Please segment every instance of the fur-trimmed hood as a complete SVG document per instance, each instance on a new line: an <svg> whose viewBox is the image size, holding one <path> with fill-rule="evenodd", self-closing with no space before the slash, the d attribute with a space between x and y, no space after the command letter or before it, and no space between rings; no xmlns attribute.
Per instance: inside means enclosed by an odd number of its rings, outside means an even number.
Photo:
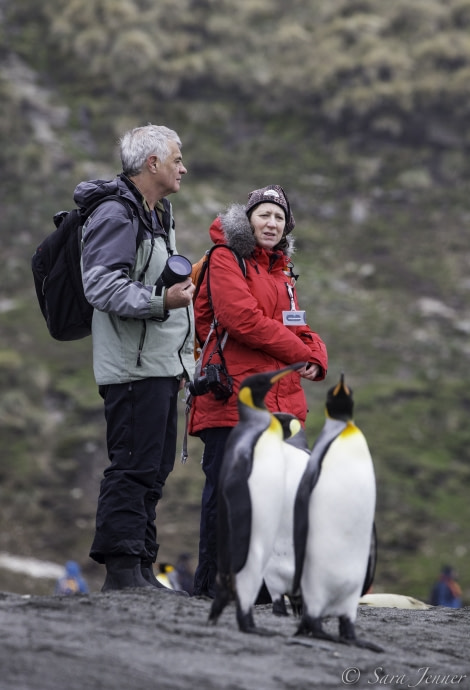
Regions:
<svg viewBox="0 0 470 690"><path fill-rule="evenodd" d="M253 253L257 245L254 236L248 217L242 204L232 204L214 220L210 228L210 233L212 241L216 244L224 243L231 247L237 254L244 258L249 258ZM291 257L294 252L294 240L291 233L286 236L287 242L286 256Z"/></svg>

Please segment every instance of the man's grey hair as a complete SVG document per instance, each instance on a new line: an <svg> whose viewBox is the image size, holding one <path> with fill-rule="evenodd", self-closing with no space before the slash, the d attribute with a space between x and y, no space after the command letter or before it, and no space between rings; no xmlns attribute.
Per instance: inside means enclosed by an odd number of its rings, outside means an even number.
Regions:
<svg viewBox="0 0 470 690"><path fill-rule="evenodd" d="M155 125L149 124L145 126L135 128L125 133L120 140L120 151L123 173L128 176L135 176L141 172L147 158L151 155L156 155L161 162L166 159L170 153L169 141L175 141L181 149L182 144L180 139L176 132L162 125Z"/></svg>

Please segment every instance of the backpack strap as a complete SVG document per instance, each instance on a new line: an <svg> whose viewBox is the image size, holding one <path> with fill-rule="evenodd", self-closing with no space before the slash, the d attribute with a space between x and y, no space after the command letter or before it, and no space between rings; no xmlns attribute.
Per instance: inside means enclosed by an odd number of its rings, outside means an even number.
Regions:
<svg viewBox="0 0 470 690"><path fill-rule="evenodd" d="M207 338L201 348L198 359L196 363L195 378L200 375L202 365L203 357L211 336L214 331L216 335L216 345L209 357L208 364L216 352L218 352L225 372L228 373L223 352L228 336L228 332L224 329L221 335L218 331L218 323L214 312L210 288L209 267L210 258L212 254L217 248L222 247L230 249L236 259L244 277L246 278L246 266L244 258L229 246L225 244L216 244L211 247L196 264L193 265L193 271L192 276L195 281L196 288L193 298L193 303L196 299L204 278L207 272L207 290L209 303L213 314L213 318ZM185 426L181 456L181 463L186 463L188 456L187 440L189 420L192 402L192 396L189 391L188 386L186 384ZM201 342L196 331L195 335L197 342Z"/></svg>
<svg viewBox="0 0 470 690"><path fill-rule="evenodd" d="M138 224L136 238L136 251L142 242L145 229L143 222L140 222L140 216L137 204L132 203L130 200L120 195L113 194L100 199L85 209L80 209L83 225L91 216L94 211L102 204L108 201L117 201L125 207L129 219L133 224L137 221ZM152 234L151 250L146 263L139 275L138 280L141 282L149 266L153 252L154 246L154 238Z"/></svg>
<svg viewBox="0 0 470 690"><path fill-rule="evenodd" d="M125 207L129 220L134 223L136 216L139 220L139 214L137 205L132 203L130 200L120 195L113 194L100 199L85 209L83 208L80 209L83 222L87 221L95 210L102 204L108 201L117 201ZM144 230L143 224L139 222L136 239L136 249L142 241ZM133 207L136 212L135 214L133 211Z"/></svg>
<svg viewBox="0 0 470 690"><path fill-rule="evenodd" d="M222 247L230 249L237 261L242 272L244 277L246 278L246 266L244 260L237 252L227 245L214 245L208 252L207 259L205 263L205 270L203 265L201 272L201 274L207 273L207 290L209 303L211 308L214 315L214 325L217 326L218 324L216 316L214 311L210 286L210 277L209 264L210 258L212 254L217 248ZM202 274L202 278L205 276Z"/></svg>
<svg viewBox="0 0 470 690"><path fill-rule="evenodd" d="M215 352L218 352L223 366L227 372L227 369L223 352L228 336L227 330L225 328L220 334L218 328L219 324L214 310L210 286L210 274L209 265L210 257L217 247L222 247L229 248L234 255L245 278L246 278L246 266L243 258L237 254L237 252L227 245L214 245L209 251L206 262L207 282L207 289L208 299L213 315L213 319L209 335L204 344L203 349L204 350L211 334L214 330L216 338L216 345L209 357L208 362L209 364ZM201 354L201 363L202 361L202 352Z"/></svg>
<svg viewBox="0 0 470 690"><path fill-rule="evenodd" d="M206 251L202 258L193 266L193 274L196 280L195 284L196 288L193 297L193 303L196 299L198 294L208 267L210 257L215 250L221 247L230 249L237 261L244 277L246 277L246 266L244 258L240 256L237 252L228 245L224 244L216 244ZM209 283L209 277L208 279L208 290L209 298L210 300Z"/></svg>
<svg viewBox="0 0 470 690"><path fill-rule="evenodd" d="M206 344L214 328L218 325L214 312L210 287L209 270L209 263L212 253L218 248L224 247L222 248L230 249L237 261L244 277L246 278L246 266L244 258L240 256L237 252L228 245L224 244L216 244L206 251L202 258L197 263L193 265L193 275L196 281L195 285L196 287L193 297L193 303L195 302L206 273L207 273L207 285L208 301L214 316L209 335L206 341ZM202 343L196 331L196 338L199 343ZM222 349L225 343L228 336L226 335L223 341Z"/></svg>

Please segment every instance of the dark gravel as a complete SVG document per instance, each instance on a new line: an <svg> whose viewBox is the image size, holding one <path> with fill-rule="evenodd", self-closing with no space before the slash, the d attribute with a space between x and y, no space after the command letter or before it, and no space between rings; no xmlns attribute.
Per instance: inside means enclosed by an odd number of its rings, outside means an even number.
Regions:
<svg viewBox="0 0 470 690"><path fill-rule="evenodd" d="M246 635L237 630L233 605L226 608L215 627L207 623L210 601L200 598L187 598L145 589L70 597L34 596L0 593L0 690L118 690L122 689L191 690L302 690L353 687L448 688L470 689L470 606L456 611L439 607L424 610L360 607L356 627L358 635L383 646L385 652L376 652L326 641L293 637L298 623L292 616L280 619L272 615L270 606L256 606L256 624L273 632L272 636ZM337 622L331 619L324 627L336 634Z"/></svg>

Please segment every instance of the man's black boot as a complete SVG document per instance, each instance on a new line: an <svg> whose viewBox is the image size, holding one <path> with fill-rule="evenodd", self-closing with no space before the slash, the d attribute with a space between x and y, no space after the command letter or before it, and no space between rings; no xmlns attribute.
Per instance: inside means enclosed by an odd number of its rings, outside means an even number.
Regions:
<svg viewBox="0 0 470 690"><path fill-rule="evenodd" d="M149 585L159 589L163 590L167 593L188 596L187 592L172 589L167 587L158 580L155 575L153 571L153 565L151 561L143 560L141 562L141 569L142 575Z"/></svg>
<svg viewBox="0 0 470 690"><path fill-rule="evenodd" d="M106 578L101 591L119 590L129 588L133 588L150 587L151 585L143 576L141 570L141 561L140 557L131 555L121 555L121 556L106 557Z"/></svg>

